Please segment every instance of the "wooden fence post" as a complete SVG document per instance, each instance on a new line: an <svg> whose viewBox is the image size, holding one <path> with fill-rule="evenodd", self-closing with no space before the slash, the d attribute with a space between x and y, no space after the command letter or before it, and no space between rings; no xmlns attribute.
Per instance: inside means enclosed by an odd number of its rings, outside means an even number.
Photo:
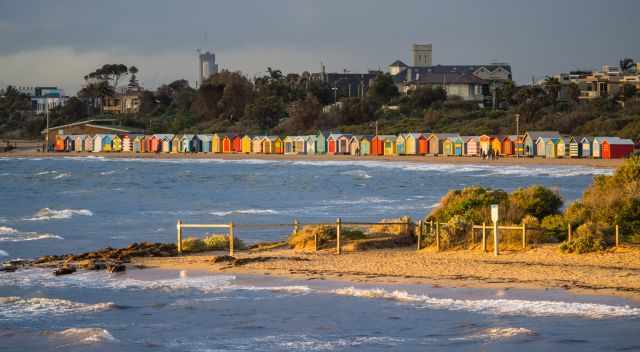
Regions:
<svg viewBox="0 0 640 352"><path fill-rule="evenodd" d="M439 224L440 224L438 220L436 220L436 227L435 225L436 231L435 230L436 240L436 247L438 251L440 250L440 246L439 231Z"/></svg>
<svg viewBox="0 0 640 352"><path fill-rule="evenodd" d="M294 219L293 224L294 235L298 235L297 234L299 230L299 223L298 219Z"/></svg>
<svg viewBox="0 0 640 352"><path fill-rule="evenodd" d="M522 248L525 249L526 249L527 244L526 231L526 223L523 222L522 227Z"/></svg>
<svg viewBox="0 0 640 352"><path fill-rule="evenodd" d="M417 230L417 250L419 251L421 248L421 240L423 227L423 223L422 220L420 220L418 221Z"/></svg>
<svg viewBox="0 0 640 352"><path fill-rule="evenodd" d="M498 256L499 254L499 240L498 225L498 221L494 222L493 230L494 234L494 256Z"/></svg>
<svg viewBox="0 0 640 352"><path fill-rule="evenodd" d="M178 254L182 254L182 224L181 220L178 220L177 223L177 250Z"/></svg>
<svg viewBox="0 0 640 352"><path fill-rule="evenodd" d="M336 234L337 238L336 249L337 254L340 255L341 253L341 219L339 218L337 218L336 223Z"/></svg>
<svg viewBox="0 0 640 352"><path fill-rule="evenodd" d="M434 231L433 226L433 220L430 220L430 228L429 233L432 234L433 234L433 229Z"/></svg>
<svg viewBox="0 0 640 352"><path fill-rule="evenodd" d="M234 225L232 221L229 225L229 254L230 256L234 256Z"/></svg>
<svg viewBox="0 0 640 352"><path fill-rule="evenodd" d="M615 225L615 246L618 247L619 247L619 225Z"/></svg>
<svg viewBox="0 0 640 352"><path fill-rule="evenodd" d="M572 226L570 222L568 225L568 241L571 241L572 239Z"/></svg>
<svg viewBox="0 0 640 352"><path fill-rule="evenodd" d="M487 223L483 222L482 227L482 249L483 253L487 251L486 233L486 224Z"/></svg>

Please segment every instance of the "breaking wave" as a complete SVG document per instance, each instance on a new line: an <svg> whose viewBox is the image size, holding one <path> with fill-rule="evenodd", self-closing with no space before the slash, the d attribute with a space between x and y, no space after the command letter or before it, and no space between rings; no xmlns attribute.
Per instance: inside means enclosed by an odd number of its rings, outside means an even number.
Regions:
<svg viewBox="0 0 640 352"><path fill-rule="evenodd" d="M23 219L29 221L43 221L55 219L66 219L71 218L75 215L84 216L93 216L93 212L89 210L85 209L66 209L58 210L47 208L43 208L34 214L32 218Z"/></svg>
<svg viewBox="0 0 640 352"><path fill-rule="evenodd" d="M0 297L0 321L5 320L12 320L19 319L58 316L72 314L81 314L92 313L106 310L116 307L112 302L104 303L90 304L75 302L63 299L47 298L26 298L10 296L11 297Z"/></svg>
<svg viewBox="0 0 640 352"><path fill-rule="evenodd" d="M8 252L4 251L5 250L0 250L0 257L5 256L9 256Z"/></svg>
<svg viewBox="0 0 640 352"><path fill-rule="evenodd" d="M368 174L367 173L366 171L362 170L351 170L349 171L345 171L340 174L344 175L351 176L353 177L367 179L372 178L372 176Z"/></svg>
<svg viewBox="0 0 640 352"><path fill-rule="evenodd" d="M538 335L531 330L525 328L507 327L499 327L497 328L492 328L486 329L474 334L468 336L462 337L452 338L449 340L456 341L467 341L486 340L493 341L507 339L519 336L533 336Z"/></svg>
<svg viewBox="0 0 640 352"><path fill-rule="evenodd" d="M208 213L211 215L218 216L222 217L234 214L241 214L248 215L246 214L257 215L273 215L278 214L281 212L271 209L240 209L242 210L220 211L213 211Z"/></svg>
<svg viewBox="0 0 640 352"><path fill-rule="evenodd" d="M594 319L630 317L640 317L640 308L589 303L566 302L556 301L539 301L502 299L492 300L488 299L480 300L472 300L441 298L435 298L425 295L411 294L405 291L388 291L381 289L360 289L352 287L335 289L333 293L340 295L347 296L384 299L412 303L420 308L437 309L444 309L458 311L462 310L478 313L497 315L551 316L575 316Z"/></svg>
<svg viewBox="0 0 640 352"><path fill-rule="evenodd" d="M29 232L21 232L15 229L10 227L0 226L0 242L17 242L38 240L47 239L63 239L63 237L47 233Z"/></svg>

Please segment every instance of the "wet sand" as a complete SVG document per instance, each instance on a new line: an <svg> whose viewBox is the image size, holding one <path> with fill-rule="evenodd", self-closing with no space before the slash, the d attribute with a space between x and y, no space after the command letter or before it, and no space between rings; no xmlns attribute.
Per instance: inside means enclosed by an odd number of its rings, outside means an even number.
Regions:
<svg viewBox="0 0 640 352"><path fill-rule="evenodd" d="M175 270L207 270L212 272L275 276L295 279L314 280L334 280L360 283L401 284L424 284L446 287L495 288L564 289L581 294L595 294L619 296L640 301L640 249L623 247L606 252L577 255L560 253L557 245L544 245L524 251L504 252L498 257L475 250L467 250L438 252L428 249L417 252L411 248L386 250L376 250L338 255L326 250L318 253L301 253L286 249L250 253L244 252L235 255L242 261L232 265L228 262L213 263L215 256L227 253L210 253L167 258L137 258L133 263L153 267Z"/></svg>
<svg viewBox="0 0 640 352"><path fill-rule="evenodd" d="M504 165L535 166L578 166L608 168L614 168L620 166L625 159L582 159L560 158L556 159L504 157L494 160L483 160L478 157L417 156L362 156L358 157L350 155L288 155L266 154L241 154L181 153L133 153L129 152L105 153L70 152L58 153L45 153L20 148L8 153L0 152L0 157L14 157L37 158L48 157L52 158L69 157L94 157L115 158L160 159L210 159L233 160L253 159L262 160L287 160L292 161L296 160L317 161L383 161L439 164L480 165L493 165L497 166Z"/></svg>

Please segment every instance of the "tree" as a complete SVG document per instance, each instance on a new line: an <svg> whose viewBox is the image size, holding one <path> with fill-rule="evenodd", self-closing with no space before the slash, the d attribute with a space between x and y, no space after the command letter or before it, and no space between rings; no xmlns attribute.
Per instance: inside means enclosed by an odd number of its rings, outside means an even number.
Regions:
<svg viewBox="0 0 640 352"><path fill-rule="evenodd" d="M355 97L350 98L343 98L341 101L343 106L335 113L339 114L340 119L337 122L342 125L351 125L364 123L373 120L373 108L368 103L366 99Z"/></svg>
<svg viewBox="0 0 640 352"><path fill-rule="evenodd" d="M297 101L290 104L288 108L288 112L289 118L284 121L279 129L286 133L302 133L305 131L311 130L315 125L320 116L322 107L316 98L312 96L308 96L303 100Z"/></svg>
<svg viewBox="0 0 640 352"><path fill-rule="evenodd" d="M633 97L636 96L637 92L637 88L633 85L629 84L625 84L622 89L621 91L621 95L624 99L628 99Z"/></svg>
<svg viewBox="0 0 640 352"><path fill-rule="evenodd" d="M408 96L408 104L410 104L411 111L422 110L431 107L432 104L436 102L442 102L446 101L447 97L447 93L443 88L439 87L434 88L429 86L427 87L420 87L415 90L410 92Z"/></svg>
<svg viewBox="0 0 640 352"><path fill-rule="evenodd" d="M369 89L368 94L373 103L377 105L383 105L388 103L392 99L400 95L397 87L394 82L392 76L389 74L380 74L376 76L372 85Z"/></svg>
<svg viewBox="0 0 640 352"><path fill-rule="evenodd" d="M543 84L543 86L546 91L549 98L550 98L551 102L555 104L558 100L561 88L561 84L557 77L553 77L547 76Z"/></svg>
<svg viewBox="0 0 640 352"><path fill-rule="evenodd" d="M544 107L548 105L549 99L545 90L537 86L520 87L514 96L514 100L518 105L516 109L518 113L520 113L525 122L532 122L537 113L539 113Z"/></svg>
<svg viewBox="0 0 640 352"><path fill-rule="evenodd" d="M123 64L106 64L85 76L85 80L93 79L98 81L102 81L111 82L111 85L115 90L118 86L118 84L121 77L128 75L129 71L128 67Z"/></svg>
<svg viewBox="0 0 640 352"><path fill-rule="evenodd" d="M319 102L323 105L327 105L333 103L334 99L333 93L331 87L325 82L319 80L315 80L308 83L308 94L310 94L317 98Z"/></svg>
<svg viewBox="0 0 640 352"><path fill-rule="evenodd" d="M285 105L280 97L274 96L258 96L253 102L247 105L244 115L244 124L247 128L247 130L258 132L266 131L275 127L286 113Z"/></svg>

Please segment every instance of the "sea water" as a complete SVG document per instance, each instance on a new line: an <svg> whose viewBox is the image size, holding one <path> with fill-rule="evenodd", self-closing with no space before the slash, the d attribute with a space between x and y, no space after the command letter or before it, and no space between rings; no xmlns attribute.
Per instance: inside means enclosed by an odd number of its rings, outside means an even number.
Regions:
<svg viewBox="0 0 640 352"><path fill-rule="evenodd" d="M111 350L206 351L247 350L255 351L410 350L604 350L640 348L640 306L619 298L576 296L557 291L492 290L435 288L427 286L357 285L335 282L290 280L181 271L131 270L124 274L81 272L65 277L52 277L50 270L32 269L0 274L0 350ZM578 198L596 174L609 174L612 170L581 167L535 167L467 165L434 165L399 162L351 161L177 160L121 160L96 158L66 159L0 159L0 260L92 250L108 246L124 246L135 241L169 242L175 240L175 223L179 219L184 222L289 223L295 218L302 222L333 222L338 216L345 220L370 221L407 215L417 218L430 211L449 189L478 185L509 190L538 183L557 190L567 202ZM283 239L289 230L246 230L238 235L246 242Z"/></svg>

